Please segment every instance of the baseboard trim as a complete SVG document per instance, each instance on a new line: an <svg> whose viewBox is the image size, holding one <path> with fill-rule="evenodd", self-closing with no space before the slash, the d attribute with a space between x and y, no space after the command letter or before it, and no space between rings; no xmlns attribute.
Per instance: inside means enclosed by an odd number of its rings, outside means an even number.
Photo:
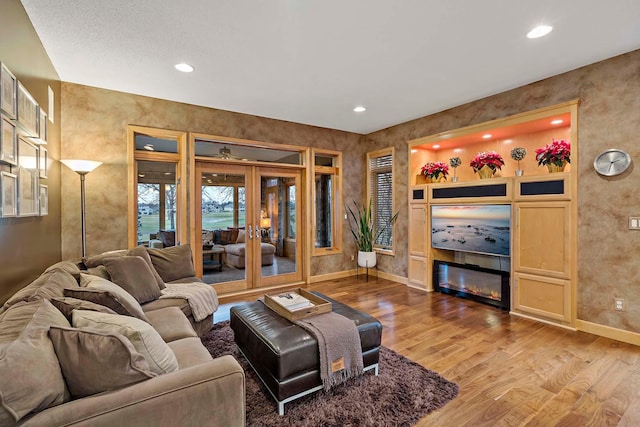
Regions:
<svg viewBox="0 0 640 427"><path fill-rule="evenodd" d="M309 276L307 282L310 284L324 281L340 279L350 277L356 275L356 270L354 269L352 270L348 270L331 273L324 274L312 276Z"/></svg>
<svg viewBox="0 0 640 427"><path fill-rule="evenodd" d="M543 319L533 316L528 315L521 313L510 311L509 314L519 317L528 319L534 321L558 327L572 331L576 331L579 330L574 327L567 325L548 320Z"/></svg>
<svg viewBox="0 0 640 427"><path fill-rule="evenodd" d="M581 331L624 342L626 343L640 346L640 334L633 332L611 327L577 319L576 322L577 329Z"/></svg>
<svg viewBox="0 0 640 427"><path fill-rule="evenodd" d="M409 283L407 283L407 287L420 291L427 293L430 293L434 291L432 290L430 290L420 286Z"/></svg>

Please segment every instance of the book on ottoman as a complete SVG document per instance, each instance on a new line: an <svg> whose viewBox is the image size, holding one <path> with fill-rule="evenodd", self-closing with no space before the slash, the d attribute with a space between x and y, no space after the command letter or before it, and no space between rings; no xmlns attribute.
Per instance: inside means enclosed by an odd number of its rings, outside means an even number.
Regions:
<svg viewBox="0 0 640 427"><path fill-rule="evenodd" d="M292 291L269 295L267 293L264 298L264 302L266 306L288 320L293 321L320 314L331 312L331 303L320 297L301 288Z"/></svg>

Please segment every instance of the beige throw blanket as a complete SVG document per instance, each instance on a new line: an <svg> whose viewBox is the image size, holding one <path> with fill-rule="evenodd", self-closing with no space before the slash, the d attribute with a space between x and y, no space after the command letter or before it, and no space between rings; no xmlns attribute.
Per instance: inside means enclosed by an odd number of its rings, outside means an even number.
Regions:
<svg viewBox="0 0 640 427"><path fill-rule="evenodd" d="M166 283L166 288L161 291L160 299L166 299L177 298L187 300L191 310L194 320L198 322L206 318L217 310L219 304L217 294L211 286L203 283L194 282L192 283L184 283L176 284Z"/></svg>
<svg viewBox="0 0 640 427"><path fill-rule="evenodd" d="M310 332L318 341L320 361L320 373L325 391L349 379L362 374L364 370L360 337L354 321L331 311L330 313L322 314L297 321L297 325Z"/></svg>

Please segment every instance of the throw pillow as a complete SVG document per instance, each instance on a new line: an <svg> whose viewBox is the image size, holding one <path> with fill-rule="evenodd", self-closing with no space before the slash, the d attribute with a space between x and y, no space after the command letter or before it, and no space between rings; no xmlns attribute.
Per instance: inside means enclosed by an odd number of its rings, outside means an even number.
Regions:
<svg viewBox="0 0 640 427"><path fill-rule="evenodd" d="M143 355L149 365L151 372L158 374L173 372L178 370L178 364L175 355L169 346L164 342L159 334L151 325L133 317L116 315L94 312L79 310L74 310L72 317L72 323L75 328L89 328L96 331L121 334L128 338L138 352Z"/></svg>
<svg viewBox="0 0 640 427"><path fill-rule="evenodd" d="M68 401L69 397L55 352L47 333L51 326L69 327L69 323L61 313L45 299L17 303L6 310L0 317L0 425L12 425L31 412L37 412Z"/></svg>
<svg viewBox="0 0 640 427"><path fill-rule="evenodd" d="M246 239L246 235L245 230L239 230L238 235L236 241L236 243L245 243Z"/></svg>
<svg viewBox="0 0 640 427"><path fill-rule="evenodd" d="M193 266L191 250L189 244L159 249L148 249L149 254L154 267L164 282L169 282L187 277L195 277L195 271Z"/></svg>
<svg viewBox="0 0 640 427"><path fill-rule="evenodd" d="M143 258L136 256L124 256L115 258L108 258L104 260L104 264L111 277L111 281L124 289L136 299L141 304L158 299L161 295L160 289L149 267Z"/></svg>
<svg viewBox="0 0 640 427"><path fill-rule="evenodd" d="M128 251L128 256L138 256L144 259L147 264L152 272L156 281L158 286L161 290L165 288L165 284L164 282L155 269L146 248L143 246L138 246Z"/></svg>
<svg viewBox="0 0 640 427"><path fill-rule="evenodd" d="M104 265L100 265L92 268L88 268L84 273L96 276L101 277L107 280L111 280L111 278L105 266Z"/></svg>
<svg viewBox="0 0 640 427"><path fill-rule="evenodd" d="M77 329L52 327L49 334L59 361L65 381L73 398L79 398L128 386L156 376L149 368L148 364L144 357L137 351L129 340L120 334Z"/></svg>
<svg viewBox="0 0 640 427"><path fill-rule="evenodd" d="M102 312L104 313L117 314L115 311L105 306L88 301L69 297L56 297L51 299L51 303L66 317L69 322L71 322L72 312L75 309L79 309Z"/></svg>
<svg viewBox="0 0 640 427"><path fill-rule="evenodd" d="M58 297L63 296L64 288L74 288L78 287L78 283L74 277L66 270L56 269L48 272L45 272L28 285L17 292L5 302L4 307L6 308L15 304L21 301L31 301L39 299L49 299L53 297Z"/></svg>
<svg viewBox="0 0 640 427"><path fill-rule="evenodd" d="M84 257L83 262L87 269L97 267L103 264L104 259L109 258L126 255L128 251L125 249L119 250L108 251L101 254L89 257Z"/></svg>
<svg viewBox="0 0 640 427"><path fill-rule="evenodd" d="M148 320L143 311L139 303L129 293L119 286L109 281L99 277L88 275L83 273L81 276L81 284L83 287L76 289L65 289L64 295L70 297L81 299L109 307L117 313L135 317L148 322Z"/></svg>

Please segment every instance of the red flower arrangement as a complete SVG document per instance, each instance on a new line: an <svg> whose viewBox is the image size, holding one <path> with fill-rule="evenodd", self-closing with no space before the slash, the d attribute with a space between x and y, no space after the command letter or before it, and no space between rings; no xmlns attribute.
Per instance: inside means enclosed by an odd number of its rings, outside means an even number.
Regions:
<svg viewBox="0 0 640 427"><path fill-rule="evenodd" d="M494 171L497 169L501 169L501 166L505 164L505 163L501 155L494 151L487 152L482 152L478 153L470 163L470 165L474 170L475 173L484 166L488 166L490 168Z"/></svg>
<svg viewBox="0 0 640 427"><path fill-rule="evenodd" d="M436 179L440 178L440 175L446 179L446 177L448 174L449 166L444 162L427 162L421 169L421 174L428 178Z"/></svg>
<svg viewBox="0 0 640 427"><path fill-rule="evenodd" d="M547 165L551 164L562 167L565 162L570 164L570 156L571 148L570 143L565 140L559 140L552 139L552 144L547 144L543 147L536 150L536 158L538 161L538 165Z"/></svg>

